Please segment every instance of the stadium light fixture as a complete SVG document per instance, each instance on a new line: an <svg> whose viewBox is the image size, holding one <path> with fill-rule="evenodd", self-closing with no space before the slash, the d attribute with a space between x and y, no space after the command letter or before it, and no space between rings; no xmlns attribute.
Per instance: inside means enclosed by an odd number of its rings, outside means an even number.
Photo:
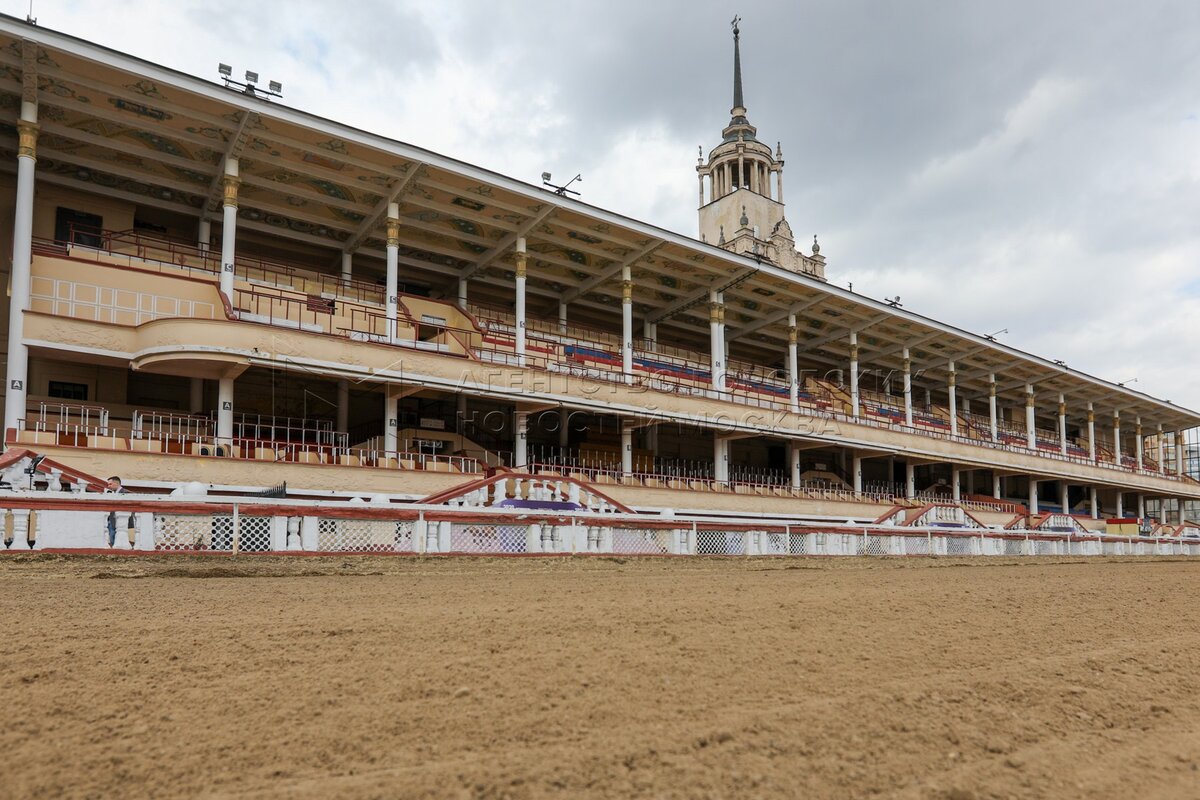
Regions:
<svg viewBox="0 0 1200 800"><path fill-rule="evenodd" d="M282 83L274 80L269 81L268 88L264 89L256 85L260 79L259 73L252 70L246 70L244 74L245 82L240 82L232 78L233 71L230 65L223 63L219 63L218 70L226 88L236 90L248 95L262 99L273 97L282 98Z"/></svg>
<svg viewBox="0 0 1200 800"><path fill-rule="evenodd" d="M556 185L551 182L551 174L548 172L542 172L543 185L553 189L555 194L565 197L568 194L579 196L581 192L568 188L577 181L582 181L582 175L578 174L564 185L560 186Z"/></svg>

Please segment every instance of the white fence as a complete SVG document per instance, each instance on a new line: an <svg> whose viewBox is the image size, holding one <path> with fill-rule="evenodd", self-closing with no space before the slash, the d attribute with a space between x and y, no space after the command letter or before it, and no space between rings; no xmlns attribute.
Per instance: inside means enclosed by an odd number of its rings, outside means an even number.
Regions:
<svg viewBox="0 0 1200 800"><path fill-rule="evenodd" d="M883 557L926 556L1200 556L1200 538L1159 538L995 530L836 525L753 525L705 520L672 520L616 514L495 513L397 505L374 506L296 501L176 502L172 499L43 492L36 502L20 502L20 495L0 496L0 514L7 552L34 549L108 549L111 528L115 549L167 553L372 553L514 555L545 554L604 554L700 556L860 556Z"/></svg>

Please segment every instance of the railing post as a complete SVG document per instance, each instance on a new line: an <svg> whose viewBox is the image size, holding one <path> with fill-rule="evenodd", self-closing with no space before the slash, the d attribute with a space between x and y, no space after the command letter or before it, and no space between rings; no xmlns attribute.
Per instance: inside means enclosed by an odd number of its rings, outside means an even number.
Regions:
<svg viewBox="0 0 1200 800"><path fill-rule="evenodd" d="M238 555L240 540L240 517L238 504L234 503L232 511L232 534L231 555Z"/></svg>

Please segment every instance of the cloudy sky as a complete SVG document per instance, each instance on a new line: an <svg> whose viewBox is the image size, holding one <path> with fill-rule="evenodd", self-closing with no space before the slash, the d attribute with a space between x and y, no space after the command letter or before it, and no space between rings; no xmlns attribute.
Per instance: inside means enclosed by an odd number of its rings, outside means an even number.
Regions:
<svg viewBox="0 0 1200 800"><path fill-rule="evenodd" d="M741 14L746 103L762 140L783 142L789 219L800 241L818 232L832 281L876 297L900 295L905 307L984 334L1006 328L1001 340L1112 380L1139 379L1132 387L1200 410L1200 27L1200 2L986 0L829 0L825 2L564 0L392 2L254 2L122 0L118 14L111 0L34 0L38 22L202 77L215 78L218 60L284 82L287 104L535 182L543 169L565 179L581 171L585 201L695 236L695 152L714 145L731 106L731 16ZM24 17L28 0L2 0L5 12Z"/></svg>

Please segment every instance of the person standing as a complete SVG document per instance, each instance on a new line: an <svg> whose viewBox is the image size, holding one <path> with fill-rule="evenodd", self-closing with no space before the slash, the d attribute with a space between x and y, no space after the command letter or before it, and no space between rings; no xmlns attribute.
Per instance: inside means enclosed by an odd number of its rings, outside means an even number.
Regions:
<svg viewBox="0 0 1200 800"><path fill-rule="evenodd" d="M114 510L109 513L107 521L108 545L111 549L115 544L117 527L117 512ZM123 494L127 492L119 476L112 476L107 479L107 483L104 492L106 494ZM128 523L126 529L126 535L128 535Z"/></svg>

